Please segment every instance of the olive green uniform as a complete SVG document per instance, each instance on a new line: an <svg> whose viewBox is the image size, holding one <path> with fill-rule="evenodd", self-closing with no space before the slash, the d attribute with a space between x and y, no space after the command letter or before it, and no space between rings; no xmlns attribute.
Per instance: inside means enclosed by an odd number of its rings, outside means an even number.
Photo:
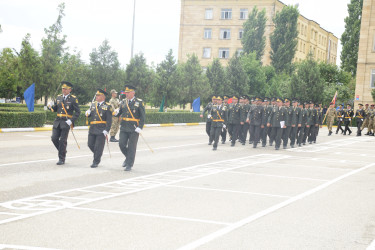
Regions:
<svg viewBox="0 0 375 250"><path fill-rule="evenodd" d="M119 118L117 118L113 116L112 119L112 125L110 129L110 135L111 137L115 137L119 129L119 127L120 123ZM119 108L120 102L118 98L114 98L112 97L109 102L109 103L111 106L112 110L115 110Z"/></svg>
<svg viewBox="0 0 375 250"><path fill-rule="evenodd" d="M335 119L337 119L337 113L335 108L329 108L327 111L326 117L326 121L329 132L329 135L333 134L332 133L332 129L334 122Z"/></svg>

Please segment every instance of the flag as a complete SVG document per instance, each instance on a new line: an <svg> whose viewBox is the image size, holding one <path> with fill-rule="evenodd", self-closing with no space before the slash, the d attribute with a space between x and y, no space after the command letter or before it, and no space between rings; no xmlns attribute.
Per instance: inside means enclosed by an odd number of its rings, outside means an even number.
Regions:
<svg viewBox="0 0 375 250"><path fill-rule="evenodd" d="M337 91L336 91L334 96L331 102L335 105L335 103L337 99L337 93L338 95Z"/></svg>
<svg viewBox="0 0 375 250"><path fill-rule="evenodd" d="M24 93L24 98L29 112L34 112L34 107L35 89L35 83L33 83L29 88L28 87Z"/></svg>
<svg viewBox="0 0 375 250"><path fill-rule="evenodd" d="M198 98L194 100L192 104L193 110L193 112L200 112L200 97L198 97Z"/></svg>
<svg viewBox="0 0 375 250"><path fill-rule="evenodd" d="M231 98L228 99L228 104L231 104L233 99Z"/></svg>
<svg viewBox="0 0 375 250"><path fill-rule="evenodd" d="M164 95L160 106L159 112L163 112L164 108L165 101L165 97Z"/></svg>

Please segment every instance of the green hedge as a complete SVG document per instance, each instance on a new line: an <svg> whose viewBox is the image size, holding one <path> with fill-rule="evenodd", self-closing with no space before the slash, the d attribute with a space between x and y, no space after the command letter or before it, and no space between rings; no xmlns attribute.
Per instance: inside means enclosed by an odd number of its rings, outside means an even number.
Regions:
<svg viewBox="0 0 375 250"><path fill-rule="evenodd" d="M44 112L0 112L0 128L11 128L32 127L43 127L46 121L46 113Z"/></svg>

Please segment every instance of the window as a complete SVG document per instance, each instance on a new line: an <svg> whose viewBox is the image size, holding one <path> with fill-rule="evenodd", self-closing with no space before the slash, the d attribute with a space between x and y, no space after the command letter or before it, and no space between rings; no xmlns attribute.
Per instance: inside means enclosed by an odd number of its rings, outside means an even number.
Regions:
<svg viewBox="0 0 375 250"><path fill-rule="evenodd" d="M236 56L240 56L243 52L243 49L237 49L236 54L238 55Z"/></svg>
<svg viewBox="0 0 375 250"><path fill-rule="evenodd" d="M211 58L211 48L203 48L203 58Z"/></svg>
<svg viewBox="0 0 375 250"><path fill-rule="evenodd" d="M229 58L229 48L219 48L219 58L225 59Z"/></svg>
<svg viewBox="0 0 375 250"><path fill-rule="evenodd" d="M248 9L240 9L240 19L247 19L248 15Z"/></svg>
<svg viewBox="0 0 375 250"><path fill-rule="evenodd" d="M370 87L373 88L375 88L375 69L372 69L371 72L371 83Z"/></svg>
<svg viewBox="0 0 375 250"><path fill-rule="evenodd" d="M232 9L221 9L221 19L232 19Z"/></svg>
<svg viewBox="0 0 375 250"><path fill-rule="evenodd" d="M204 31L204 39L211 39L212 37L212 29L210 28L205 28Z"/></svg>
<svg viewBox="0 0 375 250"><path fill-rule="evenodd" d="M238 38L241 39L242 39L243 35L243 29L240 29L239 32Z"/></svg>
<svg viewBox="0 0 375 250"><path fill-rule="evenodd" d="M220 32L220 39L230 39L230 29L221 29Z"/></svg>
<svg viewBox="0 0 375 250"><path fill-rule="evenodd" d="M205 12L205 19L213 19L213 9L206 9Z"/></svg>

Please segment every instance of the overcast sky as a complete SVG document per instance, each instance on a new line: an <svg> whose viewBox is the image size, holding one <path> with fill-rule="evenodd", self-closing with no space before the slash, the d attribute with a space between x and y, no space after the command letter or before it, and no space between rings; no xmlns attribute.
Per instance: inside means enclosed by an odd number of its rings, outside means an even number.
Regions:
<svg viewBox="0 0 375 250"><path fill-rule="evenodd" d="M63 32L67 37L67 44L71 49L75 48L81 52L82 59L89 63L89 54L93 48L98 48L104 39L108 39L111 46L119 54L119 60L123 67L129 62L131 51L131 38L133 14L133 0L50 0L0 0L0 22L3 31L0 35L0 49L7 47L14 48L19 51L22 40L27 33L31 33L31 41L34 48L40 50L41 40L45 35L44 30L55 22L58 14L57 7L61 2L65 2L65 16L62 21ZM180 0L136 0L135 42L134 53L143 52L149 65L152 61L156 64L163 60L171 48L176 59L178 49L180 13ZM345 27L344 19L347 15L347 5L351 0L282 0L283 3L293 5L298 4L300 13L307 18L315 21L340 39ZM339 41L339 51L341 51L341 45ZM337 64L341 63L338 56Z"/></svg>

